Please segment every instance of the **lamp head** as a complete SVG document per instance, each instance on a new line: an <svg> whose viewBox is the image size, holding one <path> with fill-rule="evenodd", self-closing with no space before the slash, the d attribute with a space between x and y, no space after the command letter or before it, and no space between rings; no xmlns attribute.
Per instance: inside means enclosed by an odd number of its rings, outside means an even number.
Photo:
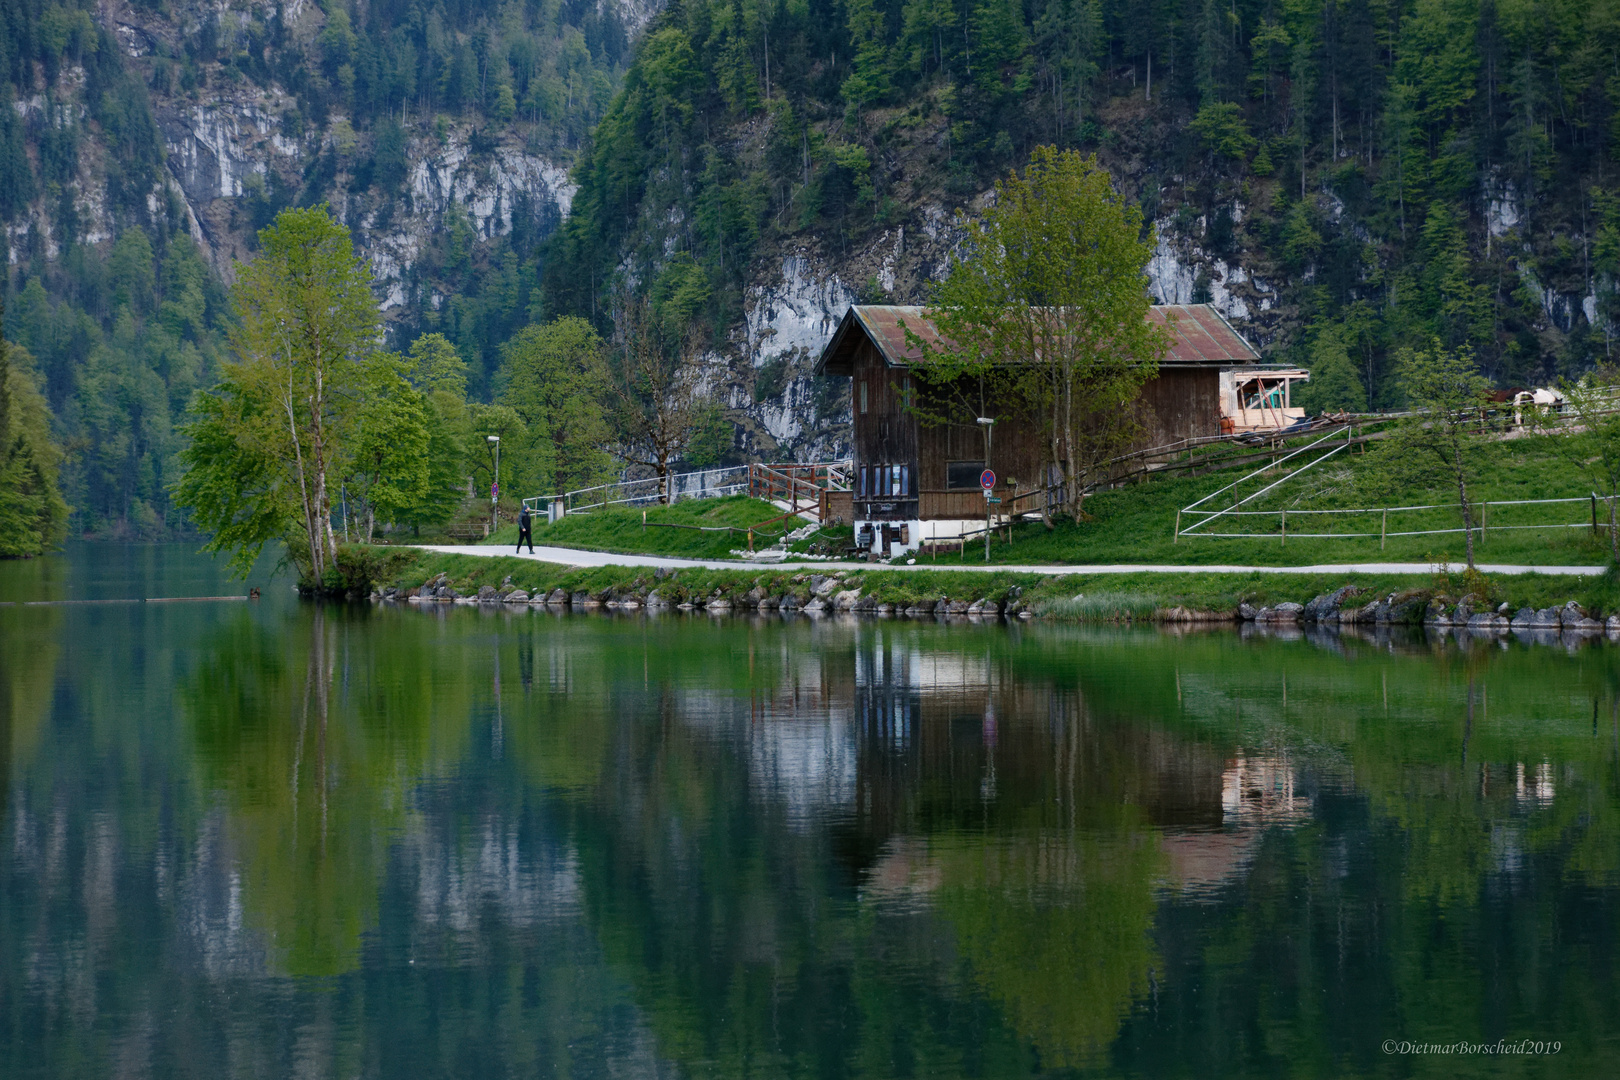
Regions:
<svg viewBox="0 0 1620 1080"><path fill-rule="evenodd" d="M487 435L487 441L492 444L496 444L500 442L500 437L496 435Z"/></svg>
<svg viewBox="0 0 1620 1080"><path fill-rule="evenodd" d="M986 417L978 417L976 421L978 425L988 426L992 426L995 422L994 418Z"/></svg>

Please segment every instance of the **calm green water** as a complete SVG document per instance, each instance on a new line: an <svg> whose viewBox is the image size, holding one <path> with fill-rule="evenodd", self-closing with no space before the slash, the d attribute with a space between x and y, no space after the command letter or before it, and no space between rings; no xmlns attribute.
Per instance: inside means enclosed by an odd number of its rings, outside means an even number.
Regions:
<svg viewBox="0 0 1620 1080"><path fill-rule="evenodd" d="M0 606L0 1076L944 1076L1599 1075L1620 1063L1620 648L1442 645L875 621L616 617L304 605L280 582L255 603ZM215 564L175 547L80 547L52 560L0 565L0 601L240 593ZM1555 1058L1390 1056L1384 1040L1496 1042L1557 1041Z"/></svg>

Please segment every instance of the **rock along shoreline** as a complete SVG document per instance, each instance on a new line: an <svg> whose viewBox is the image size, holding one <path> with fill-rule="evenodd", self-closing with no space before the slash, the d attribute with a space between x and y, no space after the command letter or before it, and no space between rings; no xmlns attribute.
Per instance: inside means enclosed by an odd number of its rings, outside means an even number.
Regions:
<svg viewBox="0 0 1620 1080"><path fill-rule="evenodd" d="M1405 627L1465 631L1472 637L1534 634L1535 639L1609 636L1620 640L1620 610L1603 618L1573 599L1545 607L1491 603L1471 592L1455 600L1435 587L1379 590L1349 583L1304 602L1261 604L1241 600L1200 606L1156 603L1146 596L1122 594L1067 595L1070 584L1059 578L982 580L976 593L951 596L947 587L969 583L956 577L935 595L919 595L912 577L889 578L867 571L778 573L698 572L668 569L599 573L529 590L513 583L511 573L499 585L457 581L429 565L427 579L415 587L399 583L371 593L374 602L544 608L549 610L759 612L1030 620L1185 627L1246 626L1255 630ZM1226 596L1251 583L1234 580Z"/></svg>

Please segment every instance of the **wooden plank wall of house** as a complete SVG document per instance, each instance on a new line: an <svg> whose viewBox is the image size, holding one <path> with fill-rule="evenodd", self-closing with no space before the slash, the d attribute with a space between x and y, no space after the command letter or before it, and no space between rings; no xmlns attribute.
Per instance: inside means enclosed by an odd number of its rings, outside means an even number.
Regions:
<svg viewBox="0 0 1620 1080"><path fill-rule="evenodd" d="M1177 367L1167 364L1161 366L1156 377L1145 384L1141 392L1143 432L1132 451L1162 446L1181 439L1220 435L1220 370L1209 367Z"/></svg>
<svg viewBox="0 0 1620 1080"><path fill-rule="evenodd" d="M904 397L910 386L910 373L889 366L873 343L867 339L860 342L855 354L852 400L855 461L868 463L911 462L916 460L918 448L915 418L906 411Z"/></svg>

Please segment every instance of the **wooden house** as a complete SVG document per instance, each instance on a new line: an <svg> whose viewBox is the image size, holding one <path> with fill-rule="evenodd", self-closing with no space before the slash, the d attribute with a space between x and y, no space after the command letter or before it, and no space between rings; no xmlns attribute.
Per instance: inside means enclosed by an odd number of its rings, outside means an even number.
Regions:
<svg viewBox="0 0 1620 1080"><path fill-rule="evenodd" d="M1004 513L1034 508L1020 503L1037 491L1044 454L1040 417L1024 422L1004 416L994 425L988 462L983 431L977 424L922 425L903 402L913 390L910 369L922 352L908 343L907 330L923 341L938 342L939 331L920 306L851 306L815 365L817 375L852 379L854 481L846 517L873 552L883 555L984 528L987 500L979 480L987 466L996 476L992 497ZM1221 371L1236 365L1255 365L1259 355L1209 305L1168 305L1151 307L1148 318L1171 328L1172 344L1157 373L1142 389L1144 446L1160 446L1188 437L1219 435L1222 427Z"/></svg>

